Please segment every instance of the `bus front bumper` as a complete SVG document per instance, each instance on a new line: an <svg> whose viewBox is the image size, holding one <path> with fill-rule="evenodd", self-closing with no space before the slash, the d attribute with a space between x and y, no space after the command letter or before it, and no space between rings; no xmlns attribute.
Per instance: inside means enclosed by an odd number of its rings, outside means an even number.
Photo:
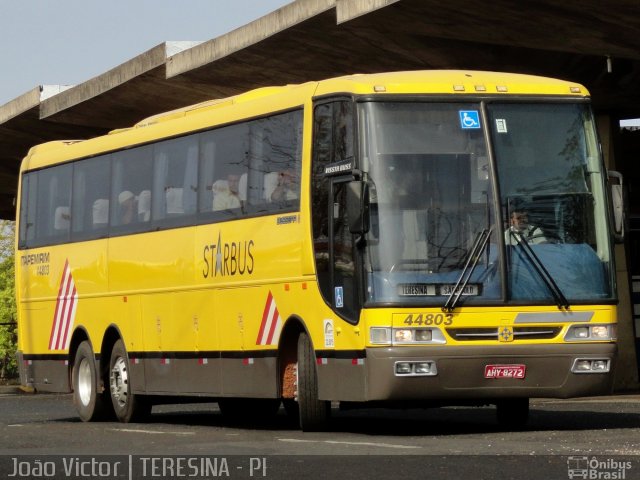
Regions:
<svg viewBox="0 0 640 480"><path fill-rule="evenodd" d="M367 371L366 400L479 399L530 397L565 398L609 394L612 389L614 368L617 348L615 343L589 344L477 346L447 346L367 348L366 353L366 365ZM599 368L607 363L609 371L580 371L575 363L586 364L585 360L596 361Z"/></svg>

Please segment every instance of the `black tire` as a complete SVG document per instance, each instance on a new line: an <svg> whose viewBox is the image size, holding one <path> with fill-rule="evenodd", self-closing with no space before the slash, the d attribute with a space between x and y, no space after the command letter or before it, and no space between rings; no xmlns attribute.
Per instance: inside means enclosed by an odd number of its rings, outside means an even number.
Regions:
<svg viewBox="0 0 640 480"><path fill-rule="evenodd" d="M108 406L109 405L108 392L101 391L101 385L96 367L95 356L89 341L82 341L78 347L75 357L72 370L73 400L81 420L85 422L103 420L107 415L109 411Z"/></svg>
<svg viewBox="0 0 640 480"><path fill-rule="evenodd" d="M526 426L529 418L529 398L513 398L499 401L496 405L497 422L503 427L511 429L521 429Z"/></svg>
<svg viewBox="0 0 640 480"><path fill-rule="evenodd" d="M127 423L144 420L151 413L151 404L145 397L133 393L131 387L131 372L127 352L122 340L118 340L114 345L111 353L108 376L109 378L109 391L113 407L116 417L120 422Z"/></svg>
<svg viewBox="0 0 640 480"><path fill-rule="evenodd" d="M327 428L330 415L330 402L324 401L318 399L318 385L316 369L316 359L311 342L307 334L304 332L299 335L297 348L298 362L298 380L297 391L300 427L304 431L321 431Z"/></svg>

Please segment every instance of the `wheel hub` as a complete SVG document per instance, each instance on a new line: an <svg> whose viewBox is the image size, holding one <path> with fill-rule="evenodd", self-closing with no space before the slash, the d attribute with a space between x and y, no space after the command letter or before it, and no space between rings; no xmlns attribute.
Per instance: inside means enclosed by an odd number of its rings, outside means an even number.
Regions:
<svg viewBox="0 0 640 480"><path fill-rule="evenodd" d="M110 387L112 398L115 399L120 407L124 407L127 403L128 397L128 376L127 367L125 361L122 357L118 357L114 363L110 373Z"/></svg>
<svg viewBox="0 0 640 480"><path fill-rule="evenodd" d="M86 406L90 404L92 393L92 374L90 365L88 359L83 358L80 363L78 370L78 383L77 388L78 392L78 396L82 404L82 405Z"/></svg>

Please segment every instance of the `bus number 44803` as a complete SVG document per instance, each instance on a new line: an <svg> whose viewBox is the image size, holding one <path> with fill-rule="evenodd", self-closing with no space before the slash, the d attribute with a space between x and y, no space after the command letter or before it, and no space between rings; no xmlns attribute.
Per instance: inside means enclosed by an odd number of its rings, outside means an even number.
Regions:
<svg viewBox="0 0 640 480"><path fill-rule="evenodd" d="M421 326L426 325L424 326L434 325L438 326L443 325L448 326L453 323L453 314L444 314L440 313L434 314L428 313L430 314L410 314L405 318L404 323L409 326L415 326L413 325Z"/></svg>

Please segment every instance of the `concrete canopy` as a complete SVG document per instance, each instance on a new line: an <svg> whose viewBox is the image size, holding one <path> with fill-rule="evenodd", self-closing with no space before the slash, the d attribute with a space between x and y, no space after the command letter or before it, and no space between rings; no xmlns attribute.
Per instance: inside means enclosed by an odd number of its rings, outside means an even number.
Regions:
<svg viewBox="0 0 640 480"><path fill-rule="evenodd" d="M0 218L14 218L13 198L16 194L19 162L31 146L48 140L85 138L102 134L111 129L129 126L145 117L209 99L228 96L260 86L302 82L346 74L398 70L453 68L520 72L557 77L579 82L590 88L596 110L618 118L640 116L640 6L637 0L603 2L596 0L566 0L560 4L552 0L525 1L499 0L488 3L452 0L298 0L230 33L197 45L164 43L99 76L47 98L38 87L0 107Z"/></svg>

